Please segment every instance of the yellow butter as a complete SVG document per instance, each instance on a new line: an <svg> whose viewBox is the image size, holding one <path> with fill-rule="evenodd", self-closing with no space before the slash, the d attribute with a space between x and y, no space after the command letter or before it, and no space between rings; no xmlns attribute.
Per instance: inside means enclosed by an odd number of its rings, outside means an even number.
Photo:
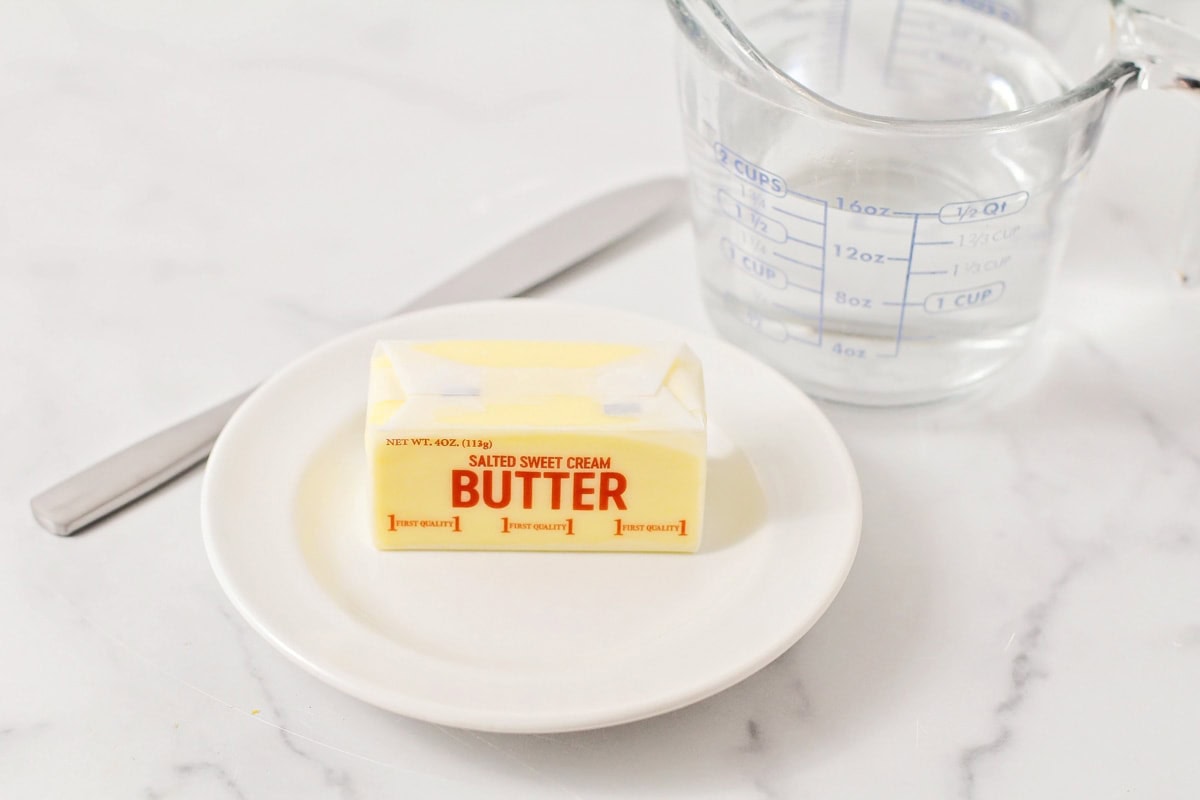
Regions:
<svg viewBox="0 0 1200 800"><path fill-rule="evenodd" d="M705 411L701 367L691 351L679 344L640 345L573 342L447 340L434 342L386 341L377 343L371 362L366 429L373 538L379 549L471 549L695 552L700 542L706 469Z"/></svg>

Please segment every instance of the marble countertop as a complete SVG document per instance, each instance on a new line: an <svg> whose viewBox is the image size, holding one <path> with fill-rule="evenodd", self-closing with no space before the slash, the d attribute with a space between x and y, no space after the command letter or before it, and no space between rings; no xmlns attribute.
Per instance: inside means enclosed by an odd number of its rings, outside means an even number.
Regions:
<svg viewBox="0 0 1200 800"><path fill-rule="evenodd" d="M493 797L498 798L1193 798L1200 788L1200 306L1200 294L1181 289L1171 269L1191 179L1200 164L1200 114L1179 95L1137 92L1118 103L1092 166L1040 345L992 391L926 407L884 411L822 404L850 450L863 482L864 525L857 563L832 607L800 643L759 673L708 700L656 718L598 731L546 736L484 734L405 719L343 695L286 660L249 628L223 595L204 556L199 517L200 469L77 538L50 537L31 520L28 498L71 471L248 386L327 339L385 314L451 269L614 176L683 169L674 99L671 20L656 0L396 3L208 3L193 10L77 1L0 8L0 413L6 432L0 460L0 795L9 798ZM679 208L630 239L539 291L543 296L634 310L707 331L693 274L691 233Z"/></svg>

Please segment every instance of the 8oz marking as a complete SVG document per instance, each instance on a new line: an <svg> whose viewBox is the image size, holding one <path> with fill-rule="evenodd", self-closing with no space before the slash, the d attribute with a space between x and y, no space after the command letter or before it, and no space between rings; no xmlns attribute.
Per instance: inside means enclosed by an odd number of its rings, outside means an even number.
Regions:
<svg viewBox="0 0 1200 800"><path fill-rule="evenodd" d="M835 293L834 298L836 303L856 308L868 309L872 308L872 298L849 295L846 291L839 291Z"/></svg>

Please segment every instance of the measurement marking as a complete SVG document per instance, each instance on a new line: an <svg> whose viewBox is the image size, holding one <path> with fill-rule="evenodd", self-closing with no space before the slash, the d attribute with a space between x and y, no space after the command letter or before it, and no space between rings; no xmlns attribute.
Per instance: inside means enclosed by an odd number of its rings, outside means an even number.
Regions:
<svg viewBox="0 0 1200 800"><path fill-rule="evenodd" d="M923 303L912 303L901 301L884 301L880 304L886 306L900 307L919 306L923 306Z"/></svg>
<svg viewBox="0 0 1200 800"><path fill-rule="evenodd" d="M909 260L905 257L887 257L886 260L891 261L906 261Z"/></svg>
<svg viewBox="0 0 1200 800"><path fill-rule="evenodd" d="M823 291L819 288L810 287L792 282L789 279L788 285L795 288L812 293L819 294Z"/></svg>
<svg viewBox="0 0 1200 800"><path fill-rule="evenodd" d="M946 240L944 241L937 241L915 242L912 244L915 246L932 246L951 245L955 244L955 240Z"/></svg>
<svg viewBox="0 0 1200 800"><path fill-rule="evenodd" d="M827 250L828 220L829 208L827 200L823 206L822 242L821 249L821 291L819 295L819 313L817 327L817 346L823 346L824 307L826 284ZM847 7L850 1L847 0Z"/></svg>
<svg viewBox="0 0 1200 800"><path fill-rule="evenodd" d="M819 220L808 217L785 210L776 206L772 206L773 209L791 217L819 225L825 224Z"/></svg>
<svg viewBox="0 0 1200 800"><path fill-rule="evenodd" d="M910 274L915 276L916 275L941 275L948 274L950 270L930 270L926 271L911 271Z"/></svg>
<svg viewBox="0 0 1200 800"><path fill-rule="evenodd" d="M787 256L777 251L772 251L774 255L784 260L799 266L815 270L823 270L823 267L796 259Z"/></svg>
<svg viewBox="0 0 1200 800"><path fill-rule="evenodd" d="M1029 194L1025 190L1006 195L964 202L950 203L943 206L939 213L939 220L946 224L962 224L1014 215L1024 209L1029 199Z"/></svg>
<svg viewBox="0 0 1200 800"><path fill-rule="evenodd" d="M817 203L823 204L827 203L823 199L813 196L801 193L788 188L787 193Z"/></svg>
<svg viewBox="0 0 1200 800"><path fill-rule="evenodd" d="M799 239L792 237L789 234L787 237L788 240L823 250L824 245L813 242L807 240Z"/></svg>
<svg viewBox="0 0 1200 800"><path fill-rule="evenodd" d="M724 187L717 189L717 204L723 214L754 233L781 244L786 242L790 237L784 224L733 197Z"/></svg>
<svg viewBox="0 0 1200 800"><path fill-rule="evenodd" d="M920 221L919 217L914 217L910 242L908 267L906 271L904 288L900 310L900 319L897 327L895 355L899 355L905 319L906 308L908 304L907 300L912 271L912 263L916 245L917 229Z"/></svg>
<svg viewBox="0 0 1200 800"><path fill-rule="evenodd" d="M940 212L912 212L891 210L888 215L895 216L938 216Z"/></svg>
<svg viewBox="0 0 1200 800"><path fill-rule="evenodd" d="M763 282L777 290L786 289L789 284L793 283L785 270L769 262L761 254L753 254L731 242L728 238L722 237L719 244L722 253L733 263L734 267L747 275Z"/></svg>

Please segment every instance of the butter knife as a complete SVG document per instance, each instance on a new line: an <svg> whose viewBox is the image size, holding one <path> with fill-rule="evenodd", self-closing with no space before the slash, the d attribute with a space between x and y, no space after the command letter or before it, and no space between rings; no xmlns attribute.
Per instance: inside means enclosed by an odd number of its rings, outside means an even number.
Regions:
<svg viewBox="0 0 1200 800"><path fill-rule="evenodd" d="M605 193L554 216L467 267L399 309L396 314L437 305L518 295L576 264L624 236L666 208L682 191L681 179L666 177L637 182ZM156 489L207 458L218 435L240 404L252 393L252 389L136 443L40 493L30 501L34 518L48 531L67 537Z"/></svg>

